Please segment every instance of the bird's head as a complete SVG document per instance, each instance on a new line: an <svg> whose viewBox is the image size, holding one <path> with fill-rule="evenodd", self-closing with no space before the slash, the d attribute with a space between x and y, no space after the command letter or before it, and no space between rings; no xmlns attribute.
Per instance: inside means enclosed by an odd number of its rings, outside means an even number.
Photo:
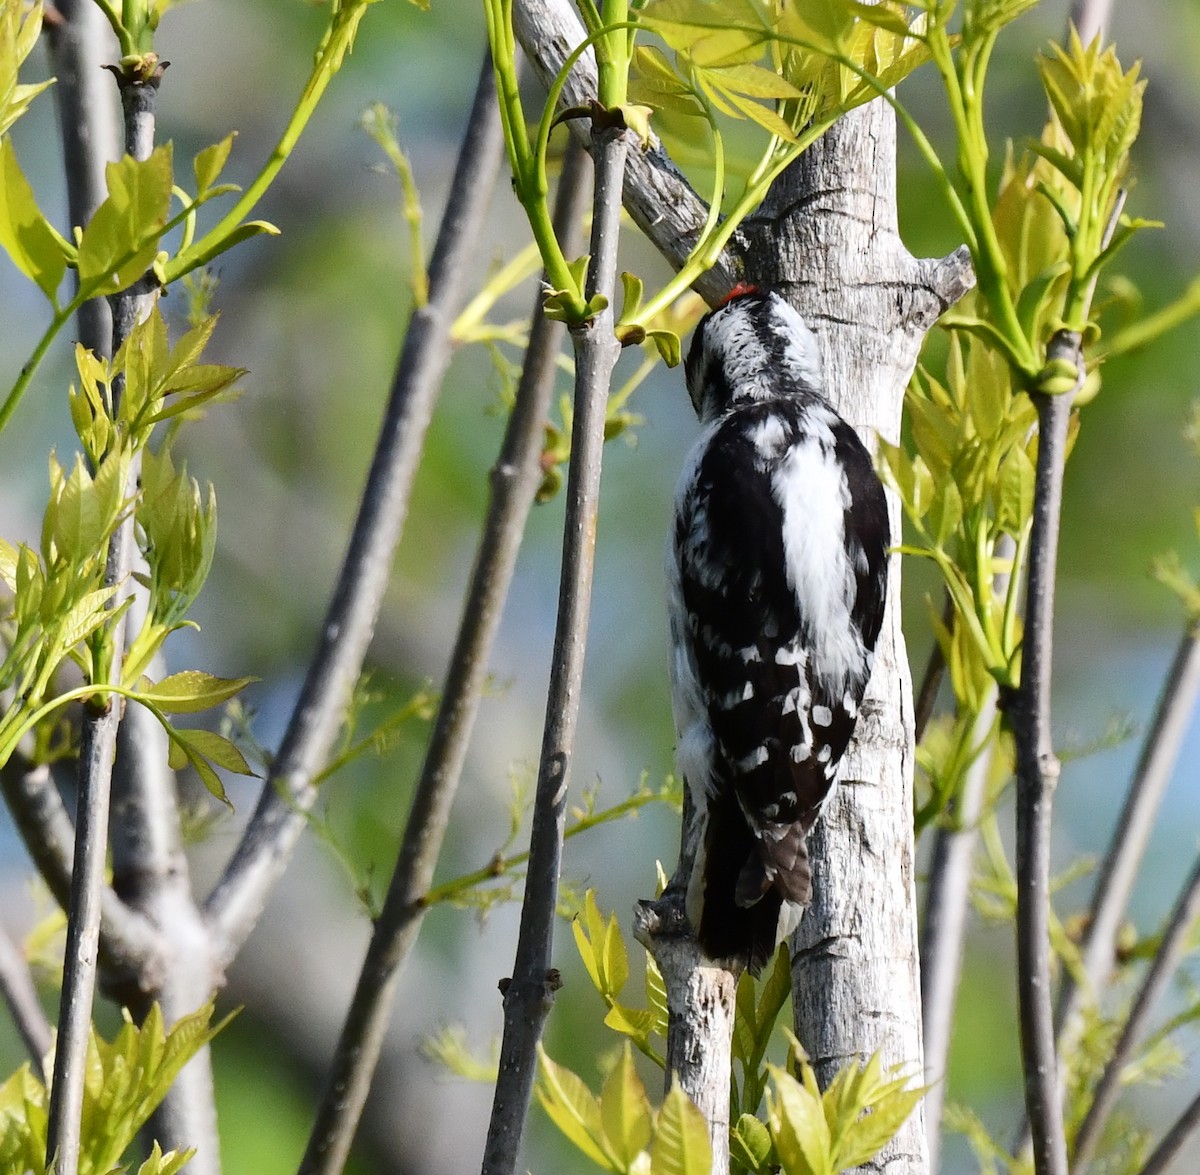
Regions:
<svg viewBox="0 0 1200 1175"><path fill-rule="evenodd" d="M824 393L818 340L798 313L777 293L740 283L697 325L686 361L686 382L694 408L703 423L713 420L739 402L785 397L803 393Z"/></svg>

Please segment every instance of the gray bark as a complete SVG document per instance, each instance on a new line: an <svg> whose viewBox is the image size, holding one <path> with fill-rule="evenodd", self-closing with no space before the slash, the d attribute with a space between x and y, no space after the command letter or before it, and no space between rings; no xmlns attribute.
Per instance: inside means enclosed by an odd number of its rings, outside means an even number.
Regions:
<svg viewBox="0 0 1200 1175"><path fill-rule="evenodd" d="M918 1080L923 1068L912 824L913 704L907 658L899 621L900 559L892 557L889 604L855 741L843 762L840 786L811 840L815 894L794 942L793 991L796 1030L823 1084L848 1061L881 1051L885 1065L902 1065ZM894 117L881 101L849 114L779 179L760 212L744 228L741 241L748 279L777 288L796 305L821 340L829 396L840 413L862 432L898 439L903 392L925 333L939 314L971 286L973 278L963 249L943 260L914 260L899 240L895 208ZM929 1163L920 1107L868 1168L924 1175ZM892 500L893 534L899 536L898 507Z"/></svg>

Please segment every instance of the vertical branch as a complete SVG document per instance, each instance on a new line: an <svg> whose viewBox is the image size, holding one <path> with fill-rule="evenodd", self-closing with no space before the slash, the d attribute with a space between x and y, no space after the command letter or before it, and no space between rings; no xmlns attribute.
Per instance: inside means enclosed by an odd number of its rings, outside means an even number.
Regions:
<svg viewBox="0 0 1200 1175"><path fill-rule="evenodd" d="M54 1161L57 1175L76 1175L79 1159L81 1116L94 991L107 839L111 779L122 708L117 698L101 695L85 706L80 743L78 806L61 1003L49 1114L47 1165ZM160 72L147 77L118 76L124 115L126 152L142 161L153 151L155 103ZM103 584L118 589L110 604L115 608L127 595L134 548L134 523L131 511L110 539ZM111 299L113 327L112 352L116 353L150 303L149 287L140 282ZM120 680L125 628L124 612L101 635L108 659L96 686ZM136 494L139 462L132 461L125 494L131 498ZM117 415L124 382L118 377L112 387L112 414Z"/></svg>
<svg viewBox="0 0 1200 1175"><path fill-rule="evenodd" d="M328 757L372 636L407 513L411 490L436 396L450 358L450 330L466 276L476 263L480 230L504 150L490 56L485 57L429 273L429 302L413 311L356 521L316 650L279 751L272 764L256 810L230 863L206 902L206 915L219 937L219 964L227 965L251 931L272 888L284 870L316 796L314 780Z"/></svg>
<svg viewBox="0 0 1200 1175"><path fill-rule="evenodd" d="M20 950L4 929L0 927L0 991L34 1065L39 1066L53 1044L51 1027L41 1007L29 968Z"/></svg>
<svg viewBox="0 0 1200 1175"><path fill-rule="evenodd" d="M921 996L923 1020L925 1077L928 1088L924 1101L931 1173L939 1167L941 1122L955 1009L960 980L978 822L982 813L988 775L992 765L991 743L982 749L968 769L951 816L954 825L937 827L930 867L921 940ZM996 719L995 692L993 687L976 716L971 737L972 746L980 746L988 736Z"/></svg>
<svg viewBox="0 0 1200 1175"><path fill-rule="evenodd" d="M1067 1175L1067 1161L1060 1100L1051 996L1051 954L1049 930L1052 799L1061 768L1053 750L1051 727L1051 663L1053 647L1053 610L1066 443L1073 393L1050 395L1036 391L1033 395L1039 418L1039 441L1029 559L1029 575L1021 680L1011 719L1017 746L1017 832L1016 843L1017 911L1016 917L1019 1011L1026 1105L1038 1175ZM1047 350L1047 362L1064 359L1081 369L1080 338L1064 331L1055 336Z"/></svg>
<svg viewBox="0 0 1200 1175"><path fill-rule="evenodd" d="M403 836L399 856L340 1037L300 1170L301 1175L337 1175L345 1165L380 1053L400 971L418 935L425 911L424 896L432 881L483 688L488 661L527 520L540 480L539 456L552 393L563 327L542 314L540 290L521 376L501 451L492 472L492 495L435 723ZM574 141L564 163L554 216L557 238L564 243L577 233L587 189L587 155Z"/></svg>
<svg viewBox="0 0 1200 1175"><path fill-rule="evenodd" d="M119 131L112 85L101 70L107 51L117 49L108 24L95 0L56 0L57 19L45 21L56 84L53 89L58 105L70 224L84 227L106 195L105 166L119 151ZM111 317L106 299L97 297L81 305L77 317L80 342L97 355L109 355L112 337Z"/></svg>
<svg viewBox="0 0 1200 1175"><path fill-rule="evenodd" d="M512 978L504 984L504 1027L499 1073L482 1167L484 1175L512 1175L532 1094L537 1045L560 977L550 964L566 805L587 638L606 405L611 377L620 349L613 333L612 294L615 276L626 140L624 130L611 128L594 133L595 185L587 296L600 294L609 300L605 308L571 330L576 362L574 410L558 612L547 702L546 719L535 796L525 896Z"/></svg>

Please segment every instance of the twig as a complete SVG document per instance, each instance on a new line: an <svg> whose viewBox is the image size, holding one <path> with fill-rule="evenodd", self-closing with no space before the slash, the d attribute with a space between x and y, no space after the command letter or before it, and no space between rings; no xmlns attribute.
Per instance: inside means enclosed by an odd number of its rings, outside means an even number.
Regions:
<svg viewBox="0 0 1200 1175"><path fill-rule="evenodd" d="M58 105L70 223L75 226L85 227L106 195L105 164L119 154L119 130L115 97L110 79L101 69L106 52L115 60L118 48L102 12L92 0L58 0L56 7L59 19L45 25L57 84L53 88ZM83 304L76 315L80 342L96 355L109 356L112 339L111 317L106 300L100 296Z"/></svg>
<svg viewBox="0 0 1200 1175"><path fill-rule="evenodd" d="M336 1175L345 1165L380 1053L401 968L416 939L427 905L426 901L461 774L486 675L487 664L527 520L540 480L539 460L545 421L551 401L563 327L543 315L539 290L515 402L492 478L492 495L438 711L395 868L326 1080L322 1099L299 1170L301 1175ZM587 188L586 155L575 143L565 158L555 213L555 231L560 241L568 241L581 223Z"/></svg>
<svg viewBox="0 0 1200 1175"><path fill-rule="evenodd" d="M605 295L610 303L583 325L572 328L576 373L571 459L568 477L559 603L541 755L535 797L528 872L513 977L504 985L504 1027L498 1077L482 1167L483 1175L512 1175L532 1094L536 1048L559 980L550 963L566 804L587 637L606 406L612 371L620 350L613 333L612 293L615 276L626 138L622 130L606 129L594 134L595 186L587 295Z"/></svg>
<svg viewBox="0 0 1200 1175"><path fill-rule="evenodd" d="M218 965L228 965L253 928L271 890L285 868L317 794L314 784L342 721L354 681L358 678L382 603L431 413L450 355L450 329L464 281L477 263L479 234L504 149L497 111L490 57L485 60L431 265L429 303L413 311L354 529L303 689L267 778L257 808L230 863L206 903L205 912L218 937Z"/></svg>
<svg viewBox="0 0 1200 1175"><path fill-rule="evenodd" d="M40 1067L53 1042L51 1026L41 1006L29 968L22 954L4 929L0 927L0 990L35 1067Z"/></svg>
<svg viewBox="0 0 1200 1175"><path fill-rule="evenodd" d="M1160 1143L1141 1170L1140 1175L1164 1175L1200 1126L1200 1095L1197 1095Z"/></svg>
<svg viewBox="0 0 1200 1175"><path fill-rule="evenodd" d="M1083 999L1103 990L1111 973L1117 936L1151 834L1152 828L1187 732L1200 687L1200 631L1190 622L1183 634L1162 689L1121 814L1117 820L1105 858L1099 869L1081 952L1082 969L1087 981L1087 990L1080 990L1069 971L1064 971L1057 1015L1060 1051L1068 1051L1073 1040L1072 1021Z"/></svg>
<svg viewBox="0 0 1200 1175"><path fill-rule="evenodd" d="M991 742L978 755L967 770L953 814L953 826L938 825L930 866L920 948L925 1076L928 1087L924 1102L931 1174L938 1171L940 1152L940 1132L953 1023L960 978L978 822L982 814L987 780L993 763ZM996 691L992 688L973 723L972 746L978 746L988 735L996 718Z"/></svg>
<svg viewBox="0 0 1200 1175"><path fill-rule="evenodd" d="M625 164L622 200L634 223L676 270L680 268L705 225L709 207L694 191L652 135L649 146L629 149ZM513 7L514 33L543 85L550 86L570 53L585 39L585 32L569 0L516 0ZM595 59L590 52L583 55L563 87L561 107L586 107L597 97L598 83ZM694 287L711 305L725 295L737 279L740 269L728 249L717 263L697 280ZM587 119L572 119L569 124L573 133L588 145L591 131Z"/></svg>
<svg viewBox="0 0 1200 1175"><path fill-rule="evenodd" d="M111 776L123 706L111 696L101 703L85 706L80 743L78 805L63 981L47 1136L47 1166L54 1162L56 1175L76 1175L79 1160L81 1116L95 982L107 840ZM124 74L119 80L124 115L126 152L138 160L148 159L153 149L154 111L158 79L139 80ZM135 543L133 514L128 515L110 539L104 575L104 585L118 589L109 606L116 607L128 589ZM114 355L146 309L148 287L140 282L112 298L113 337L112 348ZM111 651L107 681L120 681L126 617L123 612L110 626L105 636ZM132 461L125 493L131 498L136 495L140 461ZM117 414L124 382L119 376L112 383L113 415Z"/></svg>
<svg viewBox="0 0 1200 1175"><path fill-rule="evenodd" d="M1051 661L1053 646L1053 609L1066 444L1073 392L1051 396L1037 391L1031 395L1038 412L1039 440L1029 558L1028 593L1020 688L1013 707L1012 724L1017 746L1017 836L1016 840L1018 993L1026 1105L1038 1175L1067 1175L1067 1162L1058 1081L1050 984L1049 891L1053 793L1061 770L1053 749L1051 726ZM1079 335L1060 330L1047 348L1047 363L1066 360L1083 372Z"/></svg>
<svg viewBox="0 0 1200 1175"><path fill-rule="evenodd" d="M1071 1169L1078 1175L1086 1170L1112 1107L1119 1093L1122 1072L1147 1022L1188 948L1188 939L1200 910L1200 860L1198 860L1175 905L1160 945L1094 1092L1092 1103L1076 1137Z"/></svg>

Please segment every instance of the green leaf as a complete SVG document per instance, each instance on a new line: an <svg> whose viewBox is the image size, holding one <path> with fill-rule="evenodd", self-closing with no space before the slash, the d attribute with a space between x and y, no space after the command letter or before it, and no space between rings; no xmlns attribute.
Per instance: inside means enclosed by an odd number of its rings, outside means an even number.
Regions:
<svg viewBox="0 0 1200 1175"><path fill-rule="evenodd" d="M870 25L886 30L902 37L908 35L910 31L909 23L902 9L898 9L887 3L870 4L862 3L857 0L845 0L845 9Z"/></svg>
<svg viewBox="0 0 1200 1175"><path fill-rule="evenodd" d="M635 319L642 302L644 287L644 283L637 275L624 270L620 275L623 293L621 312L620 317L622 321Z"/></svg>
<svg viewBox="0 0 1200 1175"><path fill-rule="evenodd" d="M25 111L34 98L54 82L53 78L37 84L20 84L18 80L19 69L31 52L38 40L42 25L43 6L39 0L24 11L25 5L11 1L0 6L0 136L4 135L12 125Z"/></svg>
<svg viewBox="0 0 1200 1175"><path fill-rule="evenodd" d="M652 340L661 357L668 367L674 368L680 364L682 358L680 337L675 332L664 329L653 329L646 332L646 337Z"/></svg>
<svg viewBox="0 0 1200 1175"><path fill-rule="evenodd" d="M772 1170L774 1152L770 1133L766 1125L752 1114L743 1113L731 1131L730 1150L732 1160L756 1175L765 1175Z"/></svg>
<svg viewBox="0 0 1200 1175"><path fill-rule="evenodd" d="M790 143L797 143L796 134L789 124L771 108L747 98L736 92L725 90L723 96L733 108L771 133Z"/></svg>
<svg viewBox="0 0 1200 1175"><path fill-rule="evenodd" d="M16 590L16 576L18 556L18 549L6 540L0 537L0 580L11 590Z"/></svg>
<svg viewBox="0 0 1200 1175"><path fill-rule="evenodd" d="M139 161L127 156L107 166L106 173L109 194L83 232L79 248L78 265L81 282L94 282L104 278L104 293L114 293L129 286L147 272L157 256L160 236L168 218L173 179L171 143L157 147L148 159Z"/></svg>
<svg viewBox="0 0 1200 1175"><path fill-rule="evenodd" d="M6 138L0 144L0 243L21 272L36 283L48 299L53 302L65 270L69 247L54 230L39 209L30 186L16 158L10 139Z"/></svg>
<svg viewBox="0 0 1200 1175"><path fill-rule="evenodd" d="M712 1150L705 1118L682 1090L677 1078L673 1078L671 1087L658 1114L655 1135L651 1149L651 1175L712 1175Z"/></svg>
<svg viewBox="0 0 1200 1175"><path fill-rule="evenodd" d="M610 1150L623 1168L629 1168L637 1157L649 1144L652 1131L651 1108L643 1085L635 1070L630 1046L627 1041L618 1061L605 1081L600 1100L601 1119Z"/></svg>
<svg viewBox="0 0 1200 1175"><path fill-rule="evenodd" d="M963 502L957 486L951 479L944 480L936 491L927 518L927 523L938 549L945 549L950 540L954 535L963 517Z"/></svg>
<svg viewBox="0 0 1200 1175"><path fill-rule="evenodd" d="M174 770L179 770L190 763L209 792L223 803L229 803L224 787L213 765L219 766L233 773L249 776L256 775L240 751L232 742L215 732L199 729L180 729L168 726L167 731L170 739L169 766Z"/></svg>
<svg viewBox="0 0 1200 1175"><path fill-rule="evenodd" d="M87 593L72 606L61 620L55 634L59 648L65 651L73 649L116 615L107 606L117 590L115 586L99 588Z"/></svg>
<svg viewBox="0 0 1200 1175"><path fill-rule="evenodd" d="M647 951L645 973L645 985L648 1007L653 1016L653 1032L660 1036L666 1037L669 1016L665 983L653 957Z"/></svg>
<svg viewBox="0 0 1200 1175"><path fill-rule="evenodd" d="M941 406L921 397L911 396L906 398L906 407L909 414L914 442L918 453L929 469L935 483L941 482L950 471L958 445L958 437L955 423Z"/></svg>
<svg viewBox="0 0 1200 1175"><path fill-rule="evenodd" d="M643 1044L648 1042L650 1034L658 1029L656 1014L650 1009L637 1009L614 1002L605 1016L604 1025Z"/></svg>
<svg viewBox="0 0 1200 1175"><path fill-rule="evenodd" d="M220 142L205 148L196 155L193 161L193 169L197 190L197 199L203 198L215 184L228 160L236 133L233 132Z"/></svg>
<svg viewBox="0 0 1200 1175"><path fill-rule="evenodd" d="M1033 462L1023 447L1017 444L1006 454L1000 464L995 492L995 505L998 527L1011 535L1018 536L1032 515L1036 472Z"/></svg>
<svg viewBox="0 0 1200 1175"><path fill-rule="evenodd" d="M831 1151L832 1141L819 1092L799 1082L782 1068L770 1066L774 1092L768 1097L770 1130L783 1175L834 1175ZM807 1077L812 1071L805 1064L804 1071Z"/></svg>
<svg viewBox="0 0 1200 1175"><path fill-rule="evenodd" d="M559 1130L581 1151L596 1164L607 1170L622 1171L609 1155L604 1147L604 1130L600 1106L595 1097L580 1078L570 1070L553 1062L538 1043L539 1075L536 1090L538 1101Z"/></svg>
<svg viewBox="0 0 1200 1175"><path fill-rule="evenodd" d="M195 1149L191 1148L180 1151L173 1151L163 1154L157 1140L155 1140L150 1155L138 1169L138 1175L176 1175L195 1154Z"/></svg>
<svg viewBox="0 0 1200 1175"><path fill-rule="evenodd" d="M216 765L232 773L247 776L255 776L254 772L237 746L228 739L214 732L201 729L190 729L185 731L176 730L174 734L185 736L187 741L192 748Z"/></svg>
<svg viewBox="0 0 1200 1175"><path fill-rule="evenodd" d="M167 713L189 713L202 711L221 704L234 696L258 678L252 677L225 679L199 670L187 670L173 674L144 690L139 690L139 697L154 704Z"/></svg>
<svg viewBox="0 0 1200 1175"><path fill-rule="evenodd" d="M756 64L740 64L712 71L709 76L715 83L718 79L722 89L742 94L753 98L781 100L803 98L803 92L785 78Z"/></svg>

